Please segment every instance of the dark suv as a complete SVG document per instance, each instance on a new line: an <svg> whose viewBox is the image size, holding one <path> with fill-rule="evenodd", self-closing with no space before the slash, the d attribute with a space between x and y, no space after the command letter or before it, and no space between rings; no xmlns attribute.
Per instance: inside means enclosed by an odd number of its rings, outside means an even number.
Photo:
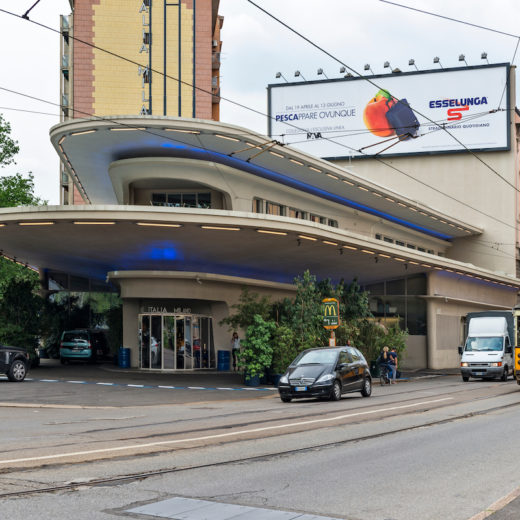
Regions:
<svg viewBox="0 0 520 520"><path fill-rule="evenodd" d="M28 371L28 368L30 364L29 358L29 354L24 348L0 345L0 373L5 373L10 381L15 382L20 382L24 380Z"/></svg>

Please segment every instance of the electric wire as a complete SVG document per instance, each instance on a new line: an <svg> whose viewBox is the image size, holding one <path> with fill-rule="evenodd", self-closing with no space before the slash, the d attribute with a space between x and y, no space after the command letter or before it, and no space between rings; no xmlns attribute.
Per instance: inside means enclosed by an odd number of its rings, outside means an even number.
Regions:
<svg viewBox="0 0 520 520"><path fill-rule="evenodd" d="M462 201L420 180L397 167L384 161L377 156L374 156L375 160L399 173L424 186L505 226L516 229L516 227ZM376 88L380 89L380 87L367 77L363 76L347 65L340 61L296 31L260 7L250 0L246 0L304 39L340 63L354 72L359 76L373 84ZM93 48L130 63L143 67L146 66L135 61L103 48L69 35L69 38ZM213 95L211 92L169 75L157 70L150 69L151 72L161 75L197 90ZM243 104L221 96L219 96L221 100L226 101L239 107L248 110L264 117L275 119L267 114ZM0 89L9 92L23 96L35 100L63 108L63 105L12 90L1 86ZM109 121L122 126L126 126L130 128L136 128L132 125L126 125L118 121L104 117L97 116L80 110L74 109L74 111L90 117L105 121ZM36 21L27 19L27 21L40 27L61 35L61 31ZM339 143L328 138L324 139L355 152L360 151L343 143ZM22 17L10 11L0 8L0 12L18 18ZM167 140L169 139L162 135L154 133L148 130L140 130ZM304 131L306 130L290 123L290 126L298 130ZM360 152L370 158L373 157L362 152ZM209 151L206 147L202 146L205 151ZM480 160L474 153L468 151ZM182 142L179 138L175 142ZM430 120L433 125L436 122ZM496 172L501 179L505 180ZM256 135L253 133L245 135Z"/></svg>

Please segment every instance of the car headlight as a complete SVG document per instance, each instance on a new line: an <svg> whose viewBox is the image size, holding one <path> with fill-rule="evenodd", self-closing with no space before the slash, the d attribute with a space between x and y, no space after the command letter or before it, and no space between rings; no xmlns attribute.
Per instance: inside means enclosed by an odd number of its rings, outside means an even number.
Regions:
<svg viewBox="0 0 520 520"><path fill-rule="evenodd" d="M285 374L280 378L279 383L284 384L289 384L288 378L287 374Z"/></svg>
<svg viewBox="0 0 520 520"><path fill-rule="evenodd" d="M491 365L489 366L494 367L501 367L502 365L502 363L500 362L494 362L489 364Z"/></svg>
<svg viewBox="0 0 520 520"><path fill-rule="evenodd" d="M466 362L461 362L460 366L463 367L467 367L468 365L468 363Z"/></svg>
<svg viewBox="0 0 520 520"><path fill-rule="evenodd" d="M315 383L317 385L330 383L331 381L335 379L335 375L333 374L324 374L326 375L322 375Z"/></svg>

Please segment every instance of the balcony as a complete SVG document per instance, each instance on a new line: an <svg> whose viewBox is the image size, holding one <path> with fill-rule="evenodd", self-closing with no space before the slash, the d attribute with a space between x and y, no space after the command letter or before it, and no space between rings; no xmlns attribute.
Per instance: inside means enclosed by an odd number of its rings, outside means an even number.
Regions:
<svg viewBox="0 0 520 520"><path fill-rule="evenodd" d="M212 68L213 70L217 70L220 68L221 62L221 53L219 52L214 52L212 55Z"/></svg>

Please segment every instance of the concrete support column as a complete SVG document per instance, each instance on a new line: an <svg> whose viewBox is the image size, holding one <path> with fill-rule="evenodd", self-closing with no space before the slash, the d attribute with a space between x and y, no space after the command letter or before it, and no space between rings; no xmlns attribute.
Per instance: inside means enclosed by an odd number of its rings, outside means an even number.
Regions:
<svg viewBox="0 0 520 520"><path fill-rule="evenodd" d="M137 368L138 366L139 355L138 348L138 324L139 304L137 300L131 299L123 299L123 346L131 350L130 358L131 366Z"/></svg>

